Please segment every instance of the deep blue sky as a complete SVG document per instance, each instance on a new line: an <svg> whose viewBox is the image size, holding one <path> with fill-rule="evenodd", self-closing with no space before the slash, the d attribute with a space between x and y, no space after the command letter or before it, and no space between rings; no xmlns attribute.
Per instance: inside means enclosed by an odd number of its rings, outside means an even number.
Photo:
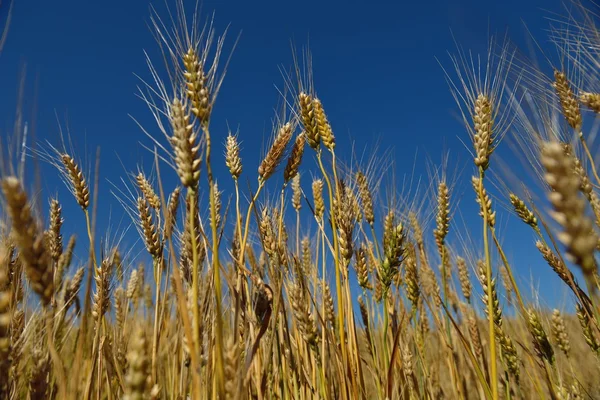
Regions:
<svg viewBox="0 0 600 400"><path fill-rule="evenodd" d="M302 1L204 1L204 12L215 11L217 31L221 31L230 23L229 46L242 32L214 111L212 131L218 146L223 142L228 125L239 129L247 175L253 174L261 154L263 139L268 136L279 96L275 87L284 86L279 67L289 68L292 64L291 40L299 48L308 44L312 52L316 87L328 113L338 140L338 154L350 154L353 143L357 153L368 152L376 142L383 149L393 149L396 177L411 173L416 150L421 157L417 165L417 173L426 174L427 157L438 163L445 150L452 150L452 170L471 168L468 154L459 138L466 139L465 133L456 117L456 107L435 56L450 67L446 52L456 49L449 30L464 47L485 52L489 32L507 32L517 45L524 46L526 35L522 22L545 44L546 10L561 11L563 5L557 0L455 1L357 1L335 2L306 0ZM90 2L78 0L47 1L37 0L15 0L14 11L7 43L0 57L0 131L4 136L11 130L16 104L17 81L26 63L26 99L23 110L30 125L35 117L37 139L59 144L57 116L65 128L68 124L78 155L91 165L96 147L102 147L99 229L103 230L108 224L126 226L129 222L122 209L108 192L111 186L107 180L117 182L119 177L141 165L150 170L152 159L139 143L150 143L128 115L149 123L147 107L134 95L139 81L134 75L148 76L143 49L155 54L156 46L148 27L150 13L148 0ZM529 243L525 252L520 245L507 250L526 285L532 275L535 285L543 285L542 294L548 295L558 286L556 280L542 268L528 231L523 230L507 239L507 245L521 240ZM58 194L65 206L67 232L80 222L79 213L52 169L43 166L43 190ZM471 193L467 192L461 200L464 207L474 207ZM222 148L217 148L214 162L222 162ZM510 228L518 226L518 220L502 220ZM0 13L4 24L6 0ZM549 300L552 305L563 302L561 298ZM160 0L155 6L162 10L165 4ZM469 174L462 177L467 186Z"/></svg>

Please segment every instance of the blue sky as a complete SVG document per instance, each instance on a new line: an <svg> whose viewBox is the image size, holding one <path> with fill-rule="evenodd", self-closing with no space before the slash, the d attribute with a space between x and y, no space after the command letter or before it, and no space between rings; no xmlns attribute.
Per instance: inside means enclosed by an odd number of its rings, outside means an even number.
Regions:
<svg viewBox="0 0 600 400"><path fill-rule="evenodd" d="M283 80L279 69L292 66L291 42L300 48L308 44L312 53L316 88L323 102L336 134L339 154L370 153L374 144L392 152L396 177L411 173L418 150L417 174L426 174L427 158L438 164L445 150L451 150L451 169L467 171L461 179L468 185L469 155L461 141L467 136L456 117L457 110L436 57L450 67L446 52L456 50L450 30L463 47L485 52L489 32L503 34L507 31L517 45L524 47L527 38L522 19L545 47L548 10L561 12L562 4L557 0L493 1L470 0L409 2L391 1L242 1L224 0L203 2L205 14L215 11L217 32L229 25L229 46L241 34L213 114L212 129L215 143L222 144L229 126L239 130L243 146L242 155L247 173L252 174L259 162L264 139L268 137ZM140 143L151 144L129 115L148 125L150 116L145 105L135 95L139 81L134 74L148 77L143 50L156 55L156 45L148 27L150 13L148 0L90 2L78 0L47 1L37 0L15 0L12 23L6 45L0 57L0 132L4 135L12 129L16 107L17 82L26 64L25 119L36 127L37 139L59 144L58 121L69 128L74 146L87 165L93 164L95 148L102 147L98 229L130 223L121 207L109 193L112 182L141 165L150 171L152 158ZM526 285L534 275L534 285L542 285L542 295L549 295L559 284L541 264L528 231L521 229L506 240L507 245L525 241L529 246L511 246L507 254L519 262L520 277ZM43 164L43 190L58 195L64 204L68 233L81 222L77 207L59 181L55 171ZM462 206L473 208L471 193L460 190ZM503 221L507 229L518 226L518 220ZM6 15L6 1L0 11L2 24ZM165 9L162 0L154 3L159 10ZM223 162L220 148L214 162ZM550 300L551 304L561 303L565 297ZM82 241L85 234L76 232Z"/></svg>

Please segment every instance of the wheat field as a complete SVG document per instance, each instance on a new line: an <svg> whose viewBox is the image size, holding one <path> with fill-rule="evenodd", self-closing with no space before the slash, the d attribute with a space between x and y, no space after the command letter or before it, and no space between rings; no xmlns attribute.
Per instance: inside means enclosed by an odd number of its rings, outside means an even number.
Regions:
<svg viewBox="0 0 600 400"><path fill-rule="evenodd" d="M240 155L243 134L211 135L211 117L229 60L225 37L178 2L171 20L155 12L150 20L163 57L147 60L151 79L141 83L139 95L152 115L158 134L140 137L156 150L151 171L132 171L118 198L145 247L145 253L133 261L120 246L105 246L107 233L94 230L98 178L82 162L78 151L60 142L26 151L28 157L16 158L3 153L0 212L0 399L546 399L600 399L600 284L597 253L600 249L600 180L593 122L600 113L600 32L594 12L575 1L574 12L556 18L549 34L560 54L560 61L547 65L550 74L534 67L510 41L490 39L488 54L476 55L459 47L446 59L440 58L440 72L454 97L472 159L456 178L449 178L447 165L435 166L419 188L395 196L401 183L384 178L377 162L359 166L350 155L336 152L336 135L313 81L309 51L298 56L282 92L284 111L275 116L272 133L256 171L246 169ZM508 255L526 251L536 254L539 266L559 278L569 295L563 309L552 309L537 301ZM33 184L22 171L34 158L51 167L67 186L73 197L33 202ZM498 219L515 218L532 239L517 249L505 248ZM469 184L466 197L478 214L475 227L455 222L458 205L454 195L458 180ZM506 177L497 147L516 148L529 178ZM77 204L85 219L87 236L75 238L62 202ZM227 171L233 193L220 190L213 171ZM1 149L22 148L24 137L14 131ZM169 179L160 171L174 170L178 179Z"/></svg>

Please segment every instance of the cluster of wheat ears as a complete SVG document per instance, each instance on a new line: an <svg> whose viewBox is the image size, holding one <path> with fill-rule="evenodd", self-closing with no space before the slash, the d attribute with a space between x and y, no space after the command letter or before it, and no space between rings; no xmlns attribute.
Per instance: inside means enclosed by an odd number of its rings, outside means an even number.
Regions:
<svg viewBox="0 0 600 400"><path fill-rule="evenodd" d="M225 41L208 24L202 30L195 15L190 24L179 2L171 28L155 14L152 20L166 63L164 70L149 62L151 79L142 87L141 98L148 104L157 127L143 129L154 134L157 151L151 174L134 173L124 203L149 254L132 261L118 246L108 247L93 227L94 191L77 155L57 147L32 153L56 166L74 198L85 216L88 238L63 240L68 221L57 198L49 199L48 218L43 218L42 202L33 202L20 166L3 166L0 238L0 398L141 399L145 398L310 399L399 399L598 398L600 394L600 306L598 266L600 215L600 180L590 143L592 121L600 111L600 35L591 13L580 7L581 19L570 14L550 31L562 58L549 79L505 44L492 44L486 57L478 58L458 49L445 75L461 112L473 154L470 201L477 202L480 221L460 231L454 222L453 182L441 168L431 176L425 190L407 196L382 194L378 168L338 162L334 132L305 67L296 67L297 78L289 79L284 112L275 119L273 137L256 172L244 170L237 135L210 134L211 113L223 78L224 64L219 62ZM533 239L517 250L538 253L539 265L561 278L569 293L566 311L545 309L534 296L523 296L511 261L496 230L497 210L503 207ZM502 139L509 136L531 168L529 188L519 179L510 188L494 170ZM222 207L222 194L213 175L213 166L226 167L233 182L232 206ZM239 189L240 178L257 173L257 181L244 196ZM160 165L174 168L180 181L161 180ZM307 157L312 158L313 172L302 169Z"/></svg>

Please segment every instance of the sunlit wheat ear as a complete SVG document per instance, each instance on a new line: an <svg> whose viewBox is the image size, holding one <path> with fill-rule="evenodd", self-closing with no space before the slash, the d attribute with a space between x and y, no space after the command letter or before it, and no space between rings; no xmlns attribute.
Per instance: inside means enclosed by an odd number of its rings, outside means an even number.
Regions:
<svg viewBox="0 0 600 400"><path fill-rule="evenodd" d="M175 159L176 169L183 186L187 188L196 188L199 182L201 159L199 154L200 146L198 142L198 135L190 121L189 115L185 105L179 99L175 98L171 104L169 111L169 117L172 129L171 143L175 154Z"/></svg>
<svg viewBox="0 0 600 400"><path fill-rule="evenodd" d="M570 341L566 329L564 320L559 310L554 308L552 315L552 333L555 341L560 350L565 354L565 356L569 357L571 348Z"/></svg>
<svg viewBox="0 0 600 400"><path fill-rule="evenodd" d="M362 210L365 220L372 227L374 227L375 218L374 216L373 201L373 197L366 176L359 170L356 175L356 180L358 188L360 198L361 202Z"/></svg>
<svg viewBox="0 0 600 400"><path fill-rule="evenodd" d="M138 271L134 269L131 273L130 278L128 282L126 292L126 296L129 300L133 300L138 296L139 286L139 280Z"/></svg>
<svg viewBox="0 0 600 400"><path fill-rule="evenodd" d="M487 95L479 94L475 101L473 115L474 132L473 139L475 151L475 164L485 170L486 170L489 165L489 158L494 149L493 144L493 120L492 105Z"/></svg>
<svg viewBox="0 0 600 400"><path fill-rule="evenodd" d="M406 289L407 297L411 303L414 311L416 311L419 303L420 294L419 281L419 271L418 273L416 254L414 249L414 245L412 245L407 252L405 263L405 277Z"/></svg>
<svg viewBox="0 0 600 400"><path fill-rule="evenodd" d="M403 224L398 221L393 211L390 211L384 219L383 232L383 241L384 257L379 268L379 276L385 295L389 289L394 278L405 255L405 247L406 233Z"/></svg>
<svg viewBox="0 0 600 400"><path fill-rule="evenodd" d="M312 184L312 190L314 203L314 207L315 217L320 221L323 217L325 209L325 205L323 195L323 181L320 179L315 179Z"/></svg>
<svg viewBox="0 0 600 400"><path fill-rule="evenodd" d="M483 288L482 300L486 314L488 318L492 318L495 326L499 329L501 329L503 320L502 319L502 311L501 311L496 288L496 279L491 279L491 299L488 295L488 281L487 270L484 263L480 260L478 262L478 277L481 284ZM493 315L488 315L488 305L491 301L492 305Z"/></svg>
<svg viewBox="0 0 600 400"><path fill-rule="evenodd" d="M373 289L369 281L369 272L367 262L367 257L365 248L362 246L360 246L355 253L355 265L354 263L358 283L360 287L366 290Z"/></svg>
<svg viewBox="0 0 600 400"><path fill-rule="evenodd" d="M548 196L554 208L553 216L563 229L558 236L561 242L565 245L569 258L575 263L581 267L585 275L592 276L597 269L594 253L598 240L594 230L592 221L585 215L585 202L579 193L581 183L579 178L573 173L575 166L573 158L564 152L562 147L559 143L551 142L543 145L541 157L541 162L546 170L546 181L552 190Z"/></svg>
<svg viewBox="0 0 600 400"><path fill-rule="evenodd" d="M226 142L226 147L225 158L226 164L233 179L236 180L238 179L242 172L242 163L240 155L240 147L238 142L237 137L229 133Z"/></svg>
<svg viewBox="0 0 600 400"><path fill-rule="evenodd" d="M319 137L323 144L327 149L332 150L335 148L335 138L332 129L324 111L321 101L317 98L315 98L312 103L317 126L318 133Z"/></svg>
<svg viewBox="0 0 600 400"><path fill-rule="evenodd" d="M566 283L570 285L570 282L573 277L572 273L566 266L562 260L545 244L540 241L536 241L536 246L548 264L559 277Z"/></svg>
<svg viewBox="0 0 600 400"><path fill-rule="evenodd" d="M477 317L474 310L468 313L468 319L467 319L469 334L475 355L476 355L478 360L481 360L483 353L483 347L477 323Z"/></svg>
<svg viewBox="0 0 600 400"><path fill-rule="evenodd" d="M181 189L178 185L173 191L169 197L167 207L167 216L165 220L164 227L164 234L166 238L171 238L173 233L174 228L177 222L177 215L180 201Z"/></svg>
<svg viewBox="0 0 600 400"><path fill-rule="evenodd" d="M300 183L300 174L296 174L292 180L292 204L295 210L300 211L300 210L302 206L302 191Z"/></svg>
<svg viewBox="0 0 600 400"><path fill-rule="evenodd" d="M580 92L579 99L581 103L597 114L600 113L600 93Z"/></svg>
<svg viewBox="0 0 600 400"><path fill-rule="evenodd" d="M62 253L60 257L57 262L57 270L56 275L58 280L62 279L65 272L71 264L74 248L75 248L76 240L75 236L71 236L68 243L66 249Z"/></svg>
<svg viewBox="0 0 600 400"><path fill-rule="evenodd" d="M338 232L338 241L343 264L344 267L348 267L352 257L353 251L353 234L356 220L355 211L353 206L350 187L344 185L343 190L340 190L340 198L336 200L335 215Z"/></svg>
<svg viewBox="0 0 600 400"><path fill-rule="evenodd" d="M495 211L492 211L492 203L491 198L488 194L479 177L473 176L472 179L472 185L474 190L476 194L476 200L480 207L480 216L486 219L486 221L490 227L494 227L495 223L495 218L496 214Z"/></svg>
<svg viewBox="0 0 600 400"><path fill-rule="evenodd" d="M325 318L326 322L329 322L332 327L335 327L335 314L334 303L333 299L329 285L325 282L322 288L323 300L325 311Z"/></svg>
<svg viewBox="0 0 600 400"><path fill-rule="evenodd" d="M63 250L63 243L61 231L61 228L64 221L62 217L62 209L58 200L52 198L50 205L50 224L48 232L50 233L49 248L51 256L55 263L57 263L62 254Z"/></svg>
<svg viewBox="0 0 600 400"><path fill-rule="evenodd" d="M319 335L314 316L310 311L309 307L309 303L303 294L303 288L296 282L292 282L289 289L289 293L291 308L300 332L303 338L307 344L314 346L318 343Z"/></svg>
<svg viewBox="0 0 600 400"><path fill-rule="evenodd" d="M589 317L586 311L578 303L576 306L576 313L580 323L586 343L596 354L600 356L600 344L596 335L595 329L593 328Z"/></svg>
<svg viewBox="0 0 600 400"><path fill-rule="evenodd" d="M566 74L555 69L554 74L554 81L553 86L559 99L562 112L568 124L577 132L581 131L582 119L581 112L579 106L579 104L572 90Z"/></svg>
<svg viewBox="0 0 600 400"><path fill-rule="evenodd" d="M450 222L449 189L445 182L441 181L438 186L437 205L436 224L436 228L434 231L434 235L440 254L442 254L445 243L445 239L449 231Z"/></svg>
<svg viewBox="0 0 600 400"><path fill-rule="evenodd" d="M208 78L204 72L202 63L198 55L194 49L190 48L183 57L183 62L185 69L184 73L187 89L186 93L191 103L191 110L202 124L206 124L209 120L212 109L211 96L207 82Z"/></svg>
<svg viewBox="0 0 600 400"><path fill-rule="evenodd" d="M459 274L459 279L461 288L463 295L469 303L471 299L472 287L471 283L468 269L466 261L462 257L457 257L456 261L457 267Z"/></svg>
<svg viewBox="0 0 600 400"><path fill-rule="evenodd" d="M303 92L299 93L299 99L300 115L302 124L307 137L307 141L310 147L316 150L319 146L321 138L320 137L316 119L313 100L311 96Z"/></svg>
<svg viewBox="0 0 600 400"><path fill-rule="evenodd" d="M211 224L214 222L214 226L217 227L217 230L220 229L221 221L221 210L222 206L221 197L222 192L219 189L217 182L215 181L213 184L213 191L215 210L215 222L214 220L213 222L211 217L210 220Z"/></svg>
<svg viewBox="0 0 600 400"><path fill-rule="evenodd" d="M108 311L111 291L110 288L110 282L112 274L112 265L108 259L104 259L99 268L96 268L96 272L94 278L96 285L96 290L93 297L93 301L92 314L94 318L99 321L102 316Z"/></svg>
<svg viewBox="0 0 600 400"><path fill-rule="evenodd" d="M273 174L281 162L285 152L285 150L292 137L293 129L292 124L288 122L284 126L280 127L274 140L258 169L259 179L265 181Z"/></svg>
<svg viewBox="0 0 600 400"><path fill-rule="evenodd" d="M524 201L514 194L512 193L508 196L510 197L510 201L516 214L525 224L529 225L534 228L538 227L537 226L537 219L531 210L527 206Z"/></svg>
<svg viewBox="0 0 600 400"><path fill-rule="evenodd" d="M45 247L44 236L33 216L26 194L19 181L16 177L8 177L2 180L2 187L7 205L6 210L12 221L12 236L19 249L19 257L25 268L25 272L32 288L40 297L44 305L49 305L54 291L53 278L50 255Z"/></svg>
<svg viewBox="0 0 600 400"><path fill-rule="evenodd" d="M79 166L71 156L67 154L62 154L61 159L71 183L71 189L75 196L77 202L84 211L89 207L90 195L88 186L85 178Z"/></svg>
<svg viewBox="0 0 600 400"><path fill-rule="evenodd" d="M64 304L67 309L74 303L75 303L83 280L85 269L82 267L76 271L65 290L64 295Z"/></svg>
<svg viewBox="0 0 600 400"><path fill-rule="evenodd" d="M547 361L551 364L554 364L554 352L542 323L538 314L534 309L530 308L527 312L527 317L528 327L533 339L533 343L536 354L542 359Z"/></svg>
<svg viewBox="0 0 600 400"><path fill-rule="evenodd" d="M138 197L137 204L138 212L143 235L147 250L155 259L159 259L162 254L162 245L157 227L153 220L148 203L144 197Z"/></svg>
<svg viewBox="0 0 600 400"><path fill-rule="evenodd" d="M303 157L306 138L305 133L300 133L302 134L298 135L293 146L290 154L288 158L286 166L284 170L284 182L288 182L296 176Z"/></svg>
<svg viewBox="0 0 600 400"><path fill-rule="evenodd" d="M136 177L136 181L139 188L144 197L152 208L156 210L160 210L161 205L160 200L158 196L155 192L150 183L141 171Z"/></svg>
<svg viewBox="0 0 600 400"><path fill-rule="evenodd" d="M127 356L128 366L128 370L125 379L125 393L123 397L124 400L139 400L147 398L148 384L150 378L149 369L148 347L145 333L142 327L138 327L131 337Z"/></svg>

